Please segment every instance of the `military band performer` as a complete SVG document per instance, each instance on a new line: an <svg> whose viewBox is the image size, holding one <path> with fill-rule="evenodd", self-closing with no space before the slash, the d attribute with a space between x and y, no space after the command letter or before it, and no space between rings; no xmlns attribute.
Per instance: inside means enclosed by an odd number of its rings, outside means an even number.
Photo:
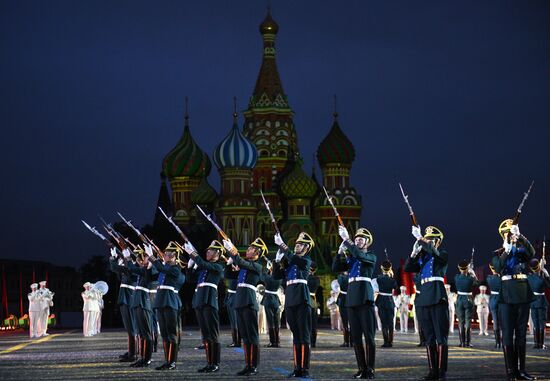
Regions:
<svg viewBox="0 0 550 381"><path fill-rule="evenodd" d="M384 342L382 347L393 347L394 328L393 324L395 312L395 304L393 298L393 293L397 288L397 282L393 277L392 266L391 262L387 260L384 260L381 265L382 274L378 275L377 280L379 290L377 299L375 303L378 308L381 321L383 338Z"/></svg>
<svg viewBox="0 0 550 381"><path fill-rule="evenodd" d="M525 236L521 234L518 226L513 224L513 219L507 219L500 224L498 230L503 240L502 253L493 257L492 262L495 269L501 276L501 289L499 295L499 315L502 331L502 342L507 376L509 380L531 380L536 379L526 372L526 343L527 323L529 316L530 304L534 300L534 296L525 273L525 267L534 256L535 250Z"/></svg>
<svg viewBox="0 0 550 381"><path fill-rule="evenodd" d="M399 286L400 294L396 296L395 302L397 309L399 313L400 327L400 333L407 333L408 329L409 311L410 297L407 293L407 289L406 286Z"/></svg>
<svg viewBox="0 0 550 381"><path fill-rule="evenodd" d="M137 276L128 273L124 265L125 259L121 258L117 259L115 249L111 247L110 270L118 275L121 283L120 285L118 297L118 303L124 327L128 337L128 348L127 352L119 357L121 362L132 362L136 361L137 352L136 351L136 330L134 318L131 310L130 305L135 289L137 278Z"/></svg>
<svg viewBox="0 0 550 381"><path fill-rule="evenodd" d="M37 292L41 303L40 326L42 331L40 336L48 336L47 330L48 328L48 322L50 311L50 309L53 305L53 298L55 293L50 290L46 287L47 283L46 281L40 281L39 284L40 288Z"/></svg>
<svg viewBox="0 0 550 381"><path fill-rule="evenodd" d="M267 247L261 238L256 238L247 249L244 259L240 257L236 248L230 240L224 240L223 244L230 256L230 261L240 268L238 279L237 291L233 303L237 313L237 320L238 330L241 335L243 342L245 358L245 367L236 375L248 376L258 374L258 369L260 352L259 347L258 316L258 312L259 308L256 296L257 285L260 279L262 272L262 267L258 260L261 256L265 256L268 251Z"/></svg>
<svg viewBox="0 0 550 381"><path fill-rule="evenodd" d="M28 295L29 304L30 336L31 339L41 337L40 316L41 310L42 310L40 301L37 294L38 284L34 283L30 285L31 291Z"/></svg>
<svg viewBox="0 0 550 381"><path fill-rule="evenodd" d="M353 377L357 379L373 379L375 375L375 344L376 322L374 307L374 294L371 280L377 256L369 248L373 241L373 235L366 228L358 228L352 241L346 228L339 225L339 234L343 241L342 244L349 253L346 260L349 268L348 283L348 291L346 303L354 349L358 367L358 371ZM363 336L365 336L365 346L363 346Z"/></svg>
<svg viewBox="0 0 550 381"><path fill-rule="evenodd" d="M276 279L273 275L273 263L269 261L265 270L261 277L261 281L264 285L265 289L261 304L264 306L270 341L265 347L280 347L280 316L279 312L280 306L280 302L278 292L282 282L282 279Z"/></svg>
<svg viewBox="0 0 550 381"><path fill-rule="evenodd" d="M276 234L274 238L275 244L280 247L276 258L276 262L280 262L284 257L288 263L285 273L286 278L285 301L285 308L286 318L292 332L293 338L294 370L288 377L309 377L311 326L311 307L310 294L307 279L310 273L311 265L312 261L309 254L314 246L314 239L307 233L301 232L296 240L294 251L291 251L285 243L280 235Z"/></svg>
<svg viewBox="0 0 550 381"><path fill-rule="evenodd" d="M548 304L545 293L546 289L550 287L550 279L548 271L544 268L545 260L543 257L542 260L534 259L531 261L530 266L532 272L528 277L528 281L534 295L535 299L530 306L534 329L534 349L546 349L544 343Z"/></svg>
<svg viewBox="0 0 550 381"><path fill-rule="evenodd" d="M154 369L158 370L172 370L176 368L178 349L178 326L179 314L182 304L179 295L179 291L185 281L185 277L180 268L177 262L177 256L183 252L175 242L171 241L161 254L163 263L154 256L152 247L145 244L145 251L154 268L159 272L158 282L159 284L153 307L156 311L158 321L163 341L165 359L165 363Z"/></svg>
<svg viewBox="0 0 550 381"><path fill-rule="evenodd" d="M420 312L420 323L425 335L429 372L420 380L446 380L448 353L449 318L447 294L444 285L444 278L447 268L447 252L439 247L444 237L440 229L432 226L427 227L423 237L419 226L412 226L412 234L416 238L410 258L405 263L405 272L420 272L420 293L415 300L416 310Z"/></svg>
<svg viewBox="0 0 550 381"><path fill-rule="evenodd" d="M474 305L472 296L473 288L478 286L479 282L469 262L463 260L457 265L460 273L455 276L455 284L458 295L456 305L456 312L459 322L458 324L460 347L472 347L471 342L471 318Z"/></svg>
<svg viewBox="0 0 550 381"><path fill-rule="evenodd" d="M191 257L190 261L196 263L199 273L197 283L197 287L192 300L192 306L195 310L198 321L204 342L207 364L205 367L199 369L198 372L205 373L218 372L220 363L220 354L221 350L219 340L218 286L223 274L224 266L220 261L221 256L225 253L225 249L219 241L213 240L207 249L206 254L206 259L201 258L191 243L185 243L185 250ZM189 268L193 263L188 263Z"/></svg>
<svg viewBox="0 0 550 381"><path fill-rule="evenodd" d="M479 288L480 293L474 297L474 303L476 306L477 315L479 320L479 335L483 335L488 336L488 327L489 305L490 299L486 292L487 288L485 285L481 285Z"/></svg>
<svg viewBox="0 0 550 381"><path fill-rule="evenodd" d="M492 263L490 262L489 267L493 275L486 276L486 280L490 290L490 295L489 306L493 323L494 336L495 340L495 348L501 348L501 333L500 320L498 310L498 300L501 287L501 281L500 274L496 272L496 271Z"/></svg>

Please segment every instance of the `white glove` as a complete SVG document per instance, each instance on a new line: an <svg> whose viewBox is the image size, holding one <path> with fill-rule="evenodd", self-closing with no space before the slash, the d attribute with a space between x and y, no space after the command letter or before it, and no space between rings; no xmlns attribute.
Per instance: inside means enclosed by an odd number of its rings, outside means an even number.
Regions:
<svg viewBox="0 0 550 381"><path fill-rule="evenodd" d="M511 248L512 248L512 244L511 244L506 241L504 241L502 246L507 253L510 252Z"/></svg>
<svg viewBox="0 0 550 381"><path fill-rule="evenodd" d="M226 263L228 265L234 264L233 263L233 258L231 257L230 256Z"/></svg>
<svg viewBox="0 0 550 381"><path fill-rule="evenodd" d="M548 272L546 268L542 267L542 270L541 270L545 277L548 278L550 277Z"/></svg>
<svg viewBox="0 0 550 381"><path fill-rule="evenodd" d="M516 236L520 236L520 232L519 227L518 225L512 225L510 228L510 232L511 234Z"/></svg>
<svg viewBox="0 0 550 381"><path fill-rule="evenodd" d="M415 241L414 245L413 243L413 248L411 253L411 257L413 258L417 256L422 249L422 246L417 242L419 241Z"/></svg>
<svg viewBox="0 0 550 381"><path fill-rule="evenodd" d="M276 263L277 261L277 263L281 261L284 256L284 253L279 250L278 250L276 254L275 261Z"/></svg>
<svg viewBox="0 0 550 381"><path fill-rule="evenodd" d="M118 265L121 266L125 265L124 264L124 262L122 258L121 257L118 261Z"/></svg>
<svg viewBox="0 0 550 381"><path fill-rule="evenodd" d="M110 249L110 253L112 258L116 258L117 256L116 248L113 247Z"/></svg>
<svg viewBox="0 0 550 381"><path fill-rule="evenodd" d="M195 263L193 267L194 271L195 270L198 268L198 264Z"/></svg>
<svg viewBox="0 0 550 381"><path fill-rule="evenodd" d="M474 277L476 277L475 271L470 267L468 270L468 274L469 274Z"/></svg>
<svg viewBox="0 0 550 381"><path fill-rule="evenodd" d="M284 242L280 234L278 233L277 232L274 236L274 241L277 246L280 246L284 244Z"/></svg>
<svg viewBox="0 0 550 381"><path fill-rule="evenodd" d="M423 237L421 232L421 228L418 226L412 226L412 231L411 231L413 236L418 240L422 238Z"/></svg>
<svg viewBox="0 0 550 381"><path fill-rule="evenodd" d="M544 268L546 263L546 261L545 257L542 257L540 261L540 264L541 268Z"/></svg>
<svg viewBox="0 0 550 381"><path fill-rule="evenodd" d="M235 247L231 241L229 240L225 240L224 238L223 243L223 244L226 250L230 252L232 252Z"/></svg>
<svg viewBox="0 0 550 381"><path fill-rule="evenodd" d="M124 258L129 258L131 255L131 253L129 249L127 248L126 248L122 251Z"/></svg>
<svg viewBox="0 0 550 381"><path fill-rule="evenodd" d="M338 227L340 238L341 236L342 240L348 240L350 237L347 229L343 226L339 225L339 229Z"/></svg>
<svg viewBox="0 0 550 381"><path fill-rule="evenodd" d="M152 262L149 262L147 268L147 269L151 269L152 267Z"/></svg>
<svg viewBox="0 0 550 381"><path fill-rule="evenodd" d="M196 252L196 250L193 245L189 242L186 242L184 245L184 250L190 255Z"/></svg>
<svg viewBox="0 0 550 381"><path fill-rule="evenodd" d="M192 268L195 263L193 259L191 258L190 258L187 265L188 268Z"/></svg>
<svg viewBox="0 0 550 381"><path fill-rule="evenodd" d="M338 254L344 254L344 252L345 252L347 248L344 243L345 242L342 242L339 247L338 252Z"/></svg>
<svg viewBox="0 0 550 381"><path fill-rule="evenodd" d="M153 258L153 250L151 245L145 244L144 246L144 250L147 256L151 258L152 256Z"/></svg>

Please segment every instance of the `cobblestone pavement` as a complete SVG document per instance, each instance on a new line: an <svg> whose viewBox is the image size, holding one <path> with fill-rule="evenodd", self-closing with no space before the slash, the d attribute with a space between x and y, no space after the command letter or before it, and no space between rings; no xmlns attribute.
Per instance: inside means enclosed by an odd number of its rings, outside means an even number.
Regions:
<svg viewBox="0 0 550 381"><path fill-rule="evenodd" d="M292 349L289 330L282 330L282 348L263 348L267 341L267 335L261 335L262 346L260 360L259 374L251 377L239 377L234 374L244 366L244 357L242 349L225 347L230 341L229 330L223 330L221 334L222 348L222 362L220 372L206 376L195 371L205 364L204 352L193 348L201 342L198 330L185 330L179 355L177 369L172 371L155 371L154 367L163 361L161 351L153 354L154 366L147 368L129 368L127 363L118 363L118 355L125 351L125 334L118 330L109 330L91 338L84 338L80 331L53 331L50 336L32 341L28 339L28 332L0 333L0 380L143 380L157 378L165 380L213 380L247 378L270 380L284 379L292 369ZM474 348L458 348L456 333L451 336L451 347L449 353L448 380L505 380L503 353L493 348L494 344L492 337L473 337ZM383 380L415 380L427 372L427 363L424 349L416 347L417 335L396 333L393 348L380 348L381 338L377 337L376 364L376 378ZM311 375L313 380L347 380L356 370L353 348L339 348L343 338L339 332L320 329L317 347L312 350ZM528 344L527 370L540 379L550 379L550 351L533 350L530 337Z"/></svg>

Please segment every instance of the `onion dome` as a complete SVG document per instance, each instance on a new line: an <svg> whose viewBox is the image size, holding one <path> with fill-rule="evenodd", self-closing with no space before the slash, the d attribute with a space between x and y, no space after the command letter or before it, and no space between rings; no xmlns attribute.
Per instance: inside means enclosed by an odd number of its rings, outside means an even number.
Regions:
<svg viewBox="0 0 550 381"><path fill-rule="evenodd" d="M355 151L351 141L349 139L343 132L340 127L337 120L337 114L335 111L334 116L334 121L331 129L319 146L317 152L317 157L320 165L322 166L326 164L333 163L347 164L351 165L355 157Z"/></svg>
<svg viewBox="0 0 550 381"><path fill-rule="evenodd" d="M265 34L277 34L279 26L278 25L271 17L270 9L268 6L268 12L264 21L260 24L259 29L259 30L262 35Z"/></svg>
<svg viewBox="0 0 550 381"><path fill-rule="evenodd" d="M298 157L294 164L294 167L290 173L281 180L280 189L283 196L288 199L305 198L313 198L317 191L318 186L312 178L306 174L302 168L302 160Z"/></svg>
<svg viewBox="0 0 550 381"><path fill-rule="evenodd" d="M190 195L190 200L191 204L204 205L213 204L217 200L218 196L216 191L208 182L207 178L203 177L197 188L192 191Z"/></svg>
<svg viewBox="0 0 550 381"><path fill-rule="evenodd" d="M211 170L211 162L207 154L200 149L194 140L190 132L188 121L189 117L186 112L185 119L185 126L183 134L176 146L166 155L163 161L163 168L164 172L169 179L177 177L200 177L207 176Z"/></svg>
<svg viewBox="0 0 550 381"><path fill-rule="evenodd" d="M237 124L237 114L235 111L233 125L231 130L228 134L217 147L214 153L214 162L219 169L231 167L236 168L245 168L252 169L255 167L257 160L257 150L254 144L249 141L242 133Z"/></svg>

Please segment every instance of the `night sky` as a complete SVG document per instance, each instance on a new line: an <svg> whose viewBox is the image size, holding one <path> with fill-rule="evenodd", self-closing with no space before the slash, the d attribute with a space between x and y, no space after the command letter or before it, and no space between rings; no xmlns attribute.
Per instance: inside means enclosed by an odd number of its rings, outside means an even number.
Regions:
<svg viewBox="0 0 550 381"><path fill-rule="evenodd" d="M422 227L435 224L447 234L443 244L451 256L451 275L459 259L469 258L472 245L476 245L476 264L487 263L491 251L501 244L496 228L502 219L512 216L532 179L536 182L519 224L522 231L533 243L550 234L550 162L547 152L550 131L550 2L546 1L272 1L272 17L280 24L276 42L279 72L292 109L305 169L310 173L314 153L332 124L333 94L337 94L340 125L357 149L350 181L363 197L362 224L374 232L374 249L381 255L385 244L394 260L408 256L413 241L408 213L396 183L403 182ZM78 266L94 254L108 254L103 244L82 227L81 218L98 225L97 212L112 221L119 210L140 226L152 222L159 190L162 159L177 142L183 130L184 98L189 96L191 132L200 147L210 155L232 126L233 96L237 96L239 110L245 110L254 87L262 58L262 41L257 27L267 14L265 1L3 1L0 7L0 79L1 151L3 167L1 206L2 256ZM209 182L219 188L218 172L214 168Z"/></svg>

